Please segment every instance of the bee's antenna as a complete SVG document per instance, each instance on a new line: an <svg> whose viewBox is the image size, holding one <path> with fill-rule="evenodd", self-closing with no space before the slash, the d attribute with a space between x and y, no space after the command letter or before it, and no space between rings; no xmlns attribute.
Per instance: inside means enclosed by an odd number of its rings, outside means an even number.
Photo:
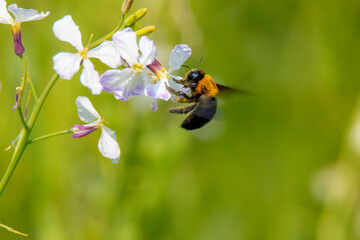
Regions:
<svg viewBox="0 0 360 240"><path fill-rule="evenodd" d="M181 66L189 69L190 71L191 69L191 68L185 65L181 65Z"/></svg>
<svg viewBox="0 0 360 240"><path fill-rule="evenodd" d="M202 55L198 63L195 67L196 69L198 67L201 62L203 58L203 57Z"/></svg>

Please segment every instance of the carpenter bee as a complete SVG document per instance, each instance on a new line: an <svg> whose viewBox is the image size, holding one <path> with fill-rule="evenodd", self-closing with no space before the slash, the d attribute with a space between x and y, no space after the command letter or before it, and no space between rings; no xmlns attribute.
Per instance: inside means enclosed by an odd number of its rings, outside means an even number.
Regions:
<svg viewBox="0 0 360 240"><path fill-rule="evenodd" d="M185 114L193 111L184 121L181 126L185 129L190 130L198 129L202 127L210 121L214 116L216 112L217 108L217 101L215 97L220 91L237 91L237 90L215 83L211 76L205 73L205 71L200 69L191 69L185 76L182 80L177 80L173 79L174 81L183 85L183 88L191 90L189 94L187 94L183 91L177 91L167 86L167 90L172 94L176 95L177 102L186 103L191 103L190 105L183 107L176 107L168 109L167 112L179 114Z"/></svg>

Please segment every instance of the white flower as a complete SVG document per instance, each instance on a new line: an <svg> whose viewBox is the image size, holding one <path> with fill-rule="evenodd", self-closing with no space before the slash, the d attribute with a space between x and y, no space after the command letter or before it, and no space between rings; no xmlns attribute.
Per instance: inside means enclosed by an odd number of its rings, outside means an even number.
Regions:
<svg viewBox="0 0 360 240"><path fill-rule="evenodd" d="M145 88L145 95L154 99L150 108L155 111L157 110L156 99L162 99L166 101L170 99L171 95L166 89L166 85L170 86L169 85L169 79L173 79L180 80L183 78L182 77L170 75L173 71L178 70L191 54L191 49L188 45L184 44L180 44L175 46L170 55L169 62L169 70L166 69L155 59L153 63L147 66L156 76L155 80L147 82Z"/></svg>
<svg viewBox="0 0 360 240"><path fill-rule="evenodd" d="M137 38L136 34L129 28L125 28L124 30L116 32L113 36L114 46L120 54L123 60L125 60L129 67L122 70L113 69L107 71L100 77L100 81L103 86L105 91L112 92L114 93L115 98L125 101L129 99L133 96L140 95L144 92L145 82L150 81L154 79L143 69L154 61L157 51L153 42L145 36L142 36L139 41L139 47L136 38ZM139 53L140 50L141 56Z"/></svg>
<svg viewBox="0 0 360 240"><path fill-rule="evenodd" d="M99 81L99 74L95 69L89 58L97 58L105 64L112 68L115 68L121 65L121 58L113 46L113 43L109 41L103 43L97 47L90 50L83 47L79 27L74 22L71 16L67 15L54 23L53 30L55 35L59 40L67 42L73 46L79 51L75 53L60 52L53 57L54 64L53 68L59 75L62 79L70 80L79 69L82 62L83 66L83 70L80 77L80 80L82 84L90 89L93 94L100 94L103 88Z"/></svg>
<svg viewBox="0 0 360 240"><path fill-rule="evenodd" d="M116 140L115 132L108 128L103 125L104 121L99 114L95 109L88 98L84 96L80 96L76 98L76 102L79 118L83 121L87 123L86 125L75 125L72 127L73 133L73 137L77 138L85 136L99 128L102 130L101 136L99 140L98 145L99 150L104 157L111 159L113 163L117 163L120 158L120 149L118 144Z"/></svg>
<svg viewBox="0 0 360 240"><path fill-rule="evenodd" d="M33 21L42 19L46 17L51 13L47 11L45 14L44 12L38 13L38 11L32 9L28 9L18 8L16 4L12 4L8 6L8 10L13 14L14 18L10 15L6 8L6 1L0 0L0 23L7 24L11 25L12 34L13 34L15 52L18 56L22 56L25 50L22 44L21 39L21 31L20 24L23 22Z"/></svg>

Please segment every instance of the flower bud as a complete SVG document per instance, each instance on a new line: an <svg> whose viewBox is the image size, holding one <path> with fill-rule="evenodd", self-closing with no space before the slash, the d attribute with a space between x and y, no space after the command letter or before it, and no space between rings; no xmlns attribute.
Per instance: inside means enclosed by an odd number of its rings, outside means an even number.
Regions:
<svg viewBox="0 0 360 240"><path fill-rule="evenodd" d="M135 32L137 36L139 36L148 35L156 30L155 26L149 26L145 27Z"/></svg>
<svg viewBox="0 0 360 240"><path fill-rule="evenodd" d="M17 56L21 57L23 54L25 50L24 46L22 45L21 38L21 32L20 25L18 24L14 25L12 25L11 28L12 33L13 37L14 45L14 51Z"/></svg>
<svg viewBox="0 0 360 240"><path fill-rule="evenodd" d="M142 8L144 9L141 9L135 12L136 17L135 18L135 22L137 22L143 18L146 14L147 13L147 9L146 8Z"/></svg>
<svg viewBox="0 0 360 240"><path fill-rule="evenodd" d="M133 2L133 0L124 0L124 2L123 2L121 10L124 15L126 15L129 11Z"/></svg>
<svg viewBox="0 0 360 240"><path fill-rule="evenodd" d="M124 24L125 22L125 26L131 26L135 21L136 16L137 15L134 14L130 15L130 16L126 18Z"/></svg>
<svg viewBox="0 0 360 240"><path fill-rule="evenodd" d="M89 134L97 129L97 126L93 126L79 125L75 125L71 127L72 133L73 131L72 137L75 138L80 138L85 136Z"/></svg>

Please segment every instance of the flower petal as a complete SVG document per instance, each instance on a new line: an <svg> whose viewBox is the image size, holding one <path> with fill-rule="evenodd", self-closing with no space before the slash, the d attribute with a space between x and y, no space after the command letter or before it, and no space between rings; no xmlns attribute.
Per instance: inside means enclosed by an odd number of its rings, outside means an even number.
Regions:
<svg viewBox="0 0 360 240"><path fill-rule="evenodd" d="M88 51L87 56L97 58L101 61L108 66L112 68L116 68L119 67L122 63L121 57L119 53L116 50L112 41L106 41L108 42L103 42L102 44L95 48Z"/></svg>
<svg viewBox="0 0 360 240"><path fill-rule="evenodd" d="M121 87L115 90L114 93L115 98L119 99L122 101L126 101L131 98L131 97L136 96L143 94L145 86L145 82L150 81L151 81L152 78L148 73L144 72L138 72L140 73L135 72L130 80L125 84Z"/></svg>
<svg viewBox="0 0 360 240"><path fill-rule="evenodd" d="M71 16L70 15L66 15L61 19L55 22L53 26L53 31L55 35L59 40L64 41L69 43L73 46L79 51L83 50L83 47L81 37L81 32L79 31L79 27L75 24Z"/></svg>
<svg viewBox="0 0 360 240"><path fill-rule="evenodd" d="M104 157L111 159L113 163L117 163L119 161L120 157L120 148L117 142L116 141L115 132L110 129L106 127L102 127L102 133L98 143L98 146L99 150Z"/></svg>
<svg viewBox="0 0 360 240"><path fill-rule="evenodd" d="M169 74L171 79L174 79L179 81L183 79L183 77L178 76Z"/></svg>
<svg viewBox="0 0 360 240"><path fill-rule="evenodd" d="M97 112L88 98L84 96L78 96L76 100L77 109L79 117L82 121L89 123L89 122L93 122L101 118L98 112Z"/></svg>
<svg viewBox="0 0 360 240"><path fill-rule="evenodd" d="M0 0L0 23L5 24L12 24L12 18L8 12L6 6L6 1L2 0Z"/></svg>
<svg viewBox="0 0 360 240"><path fill-rule="evenodd" d="M140 38L139 45L140 51L142 54L140 57L140 63L146 66L152 63L154 60L157 54L157 51L154 42L145 36L143 36Z"/></svg>
<svg viewBox="0 0 360 240"><path fill-rule="evenodd" d="M8 10L14 15L15 19L15 23L18 23L31 21L40 20L46 17L51 13L48 10L46 13L42 12L40 14L37 10L31 9L26 9L17 7L17 4L12 4L8 6Z"/></svg>
<svg viewBox="0 0 360 240"><path fill-rule="evenodd" d="M191 54L192 50L191 49L188 45L184 44L179 44L178 46L177 44L171 52L169 60L169 67L170 65L169 72L170 72L174 71L180 68L181 66L187 59Z"/></svg>
<svg viewBox="0 0 360 240"><path fill-rule="evenodd" d="M137 37L135 33L130 28L126 28L122 30L117 32L113 35L113 38L114 44L120 55L129 65L133 65L133 64L138 62L139 53L139 49L137 45Z"/></svg>
<svg viewBox="0 0 360 240"><path fill-rule="evenodd" d="M61 78L68 80L70 80L73 76L79 69L80 67L81 59L82 59L80 55L76 53L72 53L60 52L53 57L53 63L54 61L53 69L58 73Z"/></svg>
<svg viewBox="0 0 360 240"><path fill-rule="evenodd" d="M85 86L89 88L92 93L92 94L97 95L101 93L103 89L103 87L100 83L99 73L94 69L94 66L89 59L83 59L83 70L80 77L80 82Z"/></svg>
<svg viewBox="0 0 360 240"><path fill-rule="evenodd" d="M105 91L109 92L113 92L117 89L123 87L127 82L131 80L134 74L134 73L131 68L126 68L122 70L116 69L114 69L108 70L101 75L100 78L100 82L102 85Z"/></svg>
<svg viewBox="0 0 360 240"><path fill-rule="evenodd" d="M153 111L157 111L158 109L157 104L157 100L158 99L154 98L150 107Z"/></svg>
<svg viewBox="0 0 360 240"><path fill-rule="evenodd" d="M147 84L147 85L145 89L145 95L149 97L166 100L166 101L170 99L171 95L166 88L166 86L165 84L169 85L168 82L169 81L165 78L161 79L159 79L161 80L154 84Z"/></svg>

